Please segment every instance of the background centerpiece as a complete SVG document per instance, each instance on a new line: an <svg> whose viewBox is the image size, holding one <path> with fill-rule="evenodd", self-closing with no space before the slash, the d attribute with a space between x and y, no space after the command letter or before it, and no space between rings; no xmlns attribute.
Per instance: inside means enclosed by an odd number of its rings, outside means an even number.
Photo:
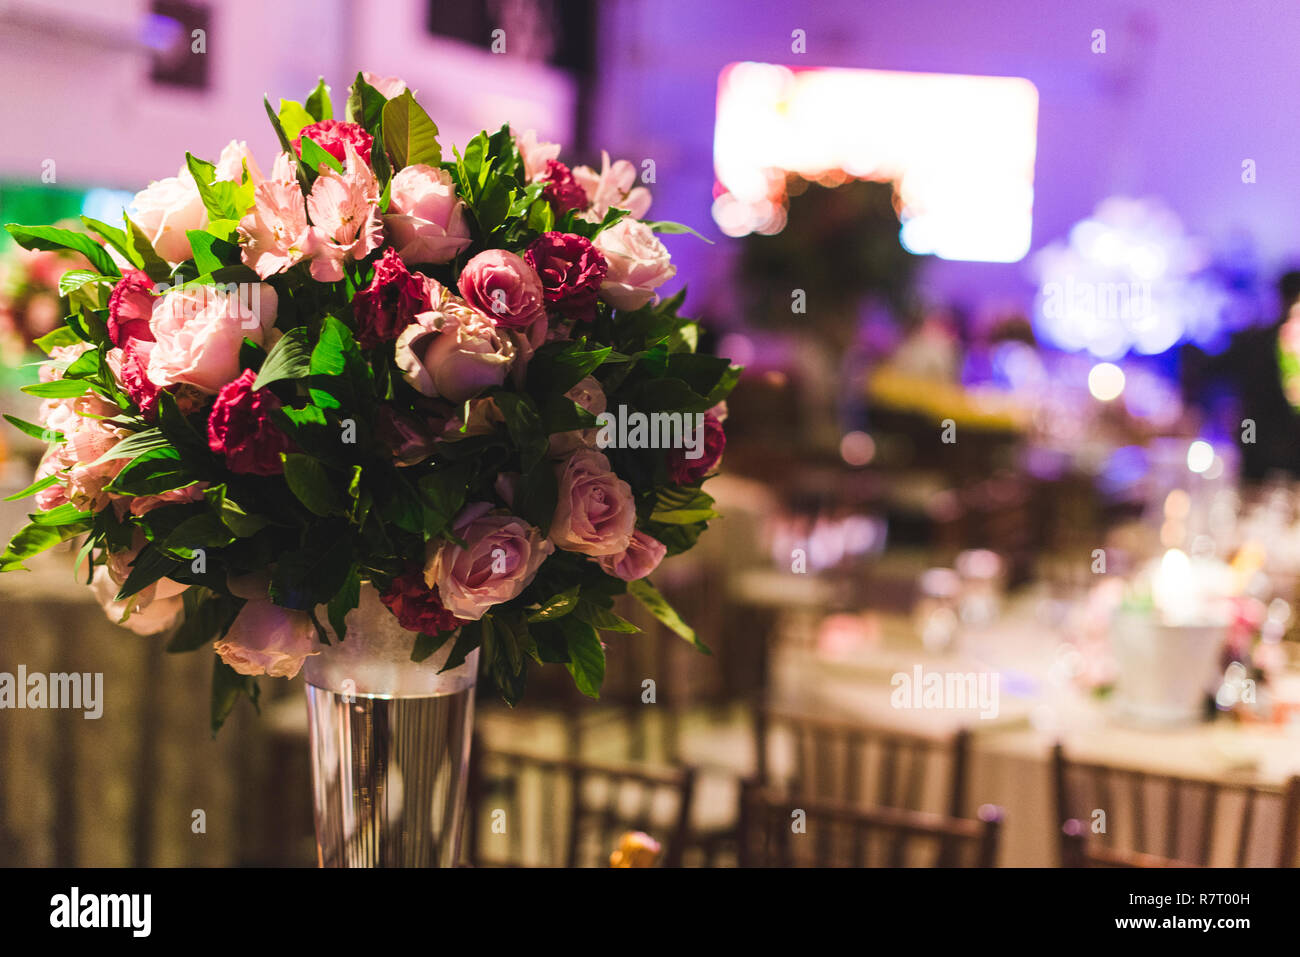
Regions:
<svg viewBox="0 0 1300 957"><path fill-rule="evenodd" d="M435 125L400 80L357 75L339 121L323 80L302 103L265 104L282 148L265 176L242 142L232 141L213 163L188 154L178 172L139 193L121 226L83 219L97 237L55 227L7 226L27 249L73 249L90 263L60 281L72 311L64 324L37 342L50 356L30 393L44 400L38 422L9 421L50 444L30 488L38 507L0 559L5 572L61 541L80 539L77 569L115 618L141 635L171 630L168 651L216 650L211 706L214 731L243 694L257 702L256 675L291 677L307 666L322 863L454 862L478 658L507 702L521 698L530 661L564 664L583 693L597 695L605 668L601 633L637 630L613 611L615 595L628 591L685 640L700 643L647 579L665 556L691 548L715 513L701 483L719 464L726 397L739 371L725 359L695 352L699 328L656 292L676 271L658 235L687 228L644 220L651 199L627 161L568 169L555 145L505 127L444 157ZM668 424L654 437L605 426L610 410Z"/></svg>

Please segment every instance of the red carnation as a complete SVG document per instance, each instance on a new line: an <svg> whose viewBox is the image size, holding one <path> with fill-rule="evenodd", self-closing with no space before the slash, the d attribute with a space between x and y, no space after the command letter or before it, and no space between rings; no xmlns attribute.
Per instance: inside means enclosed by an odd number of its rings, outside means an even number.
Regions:
<svg viewBox="0 0 1300 957"><path fill-rule="evenodd" d="M114 288L109 300L107 326L109 337L116 346L125 347L128 341L137 339L149 342L156 341L149 324L154 300L154 284L143 271L128 269Z"/></svg>
<svg viewBox="0 0 1300 957"><path fill-rule="evenodd" d="M672 481L679 485L688 485L698 482L711 472L718 464L725 450L726 438L720 419L711 412L705 412L703 426L704 432L702 452L697 458L687 458L685 448L671 448L668 453L668 471Z"/></svg>
<svg viewBox="0 0 1300 957"><path fill-rule="evenodd" d="M360 124L334 120L325 120L302 128L298 137L291 142L295 150L301 155L301 140L305 137L310 139L343 164L346 156L344 142L351 142L356 151L365 162L370 163L373 138Z"/></svg>
<svg viewBox="0 0 1300 957"><path fill-rule="evenodd" d="M403 330L414 321L415 315L432 309L431 296L435 283L426 277L409 272L395 249L388 247L374 266L374 276L370 284L356 293L353 301L358 343L365 349L394 341Z"/></svg>
<svg viewBox="0 0 1300 957"><path fill-rule="evenodd" d="M253 391L256 373L250 368L220 390L213 406L208 424L209 447L216 453L223 455L229 468L236 473L268 476L281 474L284 470L279 453L293 450L294 446L272 419L270 412L281 406L280 400L268 389Z"/></svg>
<svg viewBox="0 0 1300 957"><path fill-rule="evenodd" d="M393 579L388 589L381 594L381 599L398 619L403 628L409 631L432 636L451 630L459 626L461 622L442 605L436 586L431 588L425 583L423 570L418 566L413 566L410 570Z"/></svg>
<svg viewBox="0 0 1300 957"><path fill-rule="evenodd" d="M534 241L526 250L524 258L541 278L546 303L557 311L573 318L589 321L595 318L595 304L598 292L608 270L608 265L602 253L586 238L574 234L558 232L546 232Z"/></svg>
<svg viewBox="0 0 1300 957"><path fill-rule="evenodd" d="M544 174L538 180L546 184L542 194L553 206L558 216L572 210L581 210L586 208L589 202L586 192L574 177L570 169L564 164L555 160L548 160Z"/></svg>
<svg viewBox="0 0 1300 957"><path fill-rule="evenodd" d="M140 409L143 416L147 421L155 421L160 388L150 380L147 373L149 346L146 341L135 339L128 339L122 350L120 366L116 371L118 380L129 397Z"/></svg>

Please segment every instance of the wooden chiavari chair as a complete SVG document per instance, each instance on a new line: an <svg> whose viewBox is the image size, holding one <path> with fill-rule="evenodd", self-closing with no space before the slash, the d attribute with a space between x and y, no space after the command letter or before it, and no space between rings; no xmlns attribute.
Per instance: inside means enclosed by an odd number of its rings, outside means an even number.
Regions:
<svg viewBox="0 0 1300 957"><path fill-rule="evenodd" d="M1002 811L990 804L980 808L978 821L898 808L862 808L819 798L813 799L774 792L751 780L742 785L739 865L744 866L822 867L995 866Z"/></svg>
<svg viewBox="0 0 1300 957"><path fill-rule="evenodd" d="M813 794L852 805L921 810L927 785L937 764L946 764L948 777L943 798L944 814L958 818L964 813L969 762L969 732L963 729L945 740L894 731L843 720L809 716L765 707L756 714L757 779L765 786L782 786L793 792ZM794 769L785 781L771 763L773 748L783 734L793 740Z"/></svg>
<svg viewBox="0 0 1300 957"><path fill-rule="evenodd" d="M1259 857L1248 859L1255 839L1277 841L1277 849L1266 865L1292 868L1300 846L1300 776L1294 776L1281 788L1243 783L1206 781L1101 764L1068 761L1059 743L1053 752L1053 774L1060 855L1063 866L1159 867L1164 866L1210 866L1217 839L1228 827L1235 843L1234 866L1260 865ZM1090 833L1095 810L1105 811L1105 831Z"/></svg>
<svg viewBox="0 0 1300 957"><path fill-rule="evenodd" d="M687 840L694 789L694 770L685 767L667 769L597 762L475 746L472 759L465 858L474 866L605 866L622 833L635 830L647 833L663 844L662 866L679 866Z"/></svg>

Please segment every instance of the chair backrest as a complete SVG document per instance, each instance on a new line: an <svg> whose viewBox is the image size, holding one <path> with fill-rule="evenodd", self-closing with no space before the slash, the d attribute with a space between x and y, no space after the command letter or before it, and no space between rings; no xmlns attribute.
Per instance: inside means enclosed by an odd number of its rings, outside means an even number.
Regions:
<svg viewBox="0 0 1300 957"><path fill-rule="evenodd" d="M693 769L603 763L503 749L476 748L472 760L466 857L475 866L607 866L621 835L632 830L647 832L663 846L661 866L679 866L687 841L695 777Z"/></svg>
<svg viewBox="0 0 1300 957"><path fill-rule="evenodd" d="M742 785L739 865L743 866L836 867L995 866L1001 817L1001 810L989 804L980 808L978 820L893 808L863 808L829 800L779 793L751 779Z"/></svg>
<svg viewBox="0 0 1300 957"><path fill-rule="evenodd" d="M932 738L873 727L849 721L804 715L767 707L758 711L756 722L757 778L764 786L779 786L794 792L812 794L853 805L922 810L928 783L933 785L935 774L947 773L940 805L947 816L960 817L965 811L967 775L969 766L969 732L964 729L947 738ZM782 740L793 744L793 768L777 767L773 759Z"/></svg>
<svg viewBox="0 0 1300 957"><path fill-rule="evenodd" d="M1229 864L1236 866L1295 866L1300 842L1300 776L1293 777L1282 787L1254 783L1210 781L1148 772L1130 768L1068 760L1060 743L1053 752L1053 778L1060 856L1064 866L1201 866Z"/></svg>

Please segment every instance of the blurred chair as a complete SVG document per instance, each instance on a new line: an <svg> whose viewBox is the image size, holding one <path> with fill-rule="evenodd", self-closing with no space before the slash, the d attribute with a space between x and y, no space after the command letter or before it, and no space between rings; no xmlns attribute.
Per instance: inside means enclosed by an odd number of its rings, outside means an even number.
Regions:
<svg viewBox="0 0 1300 957"><path fill-rule="evenodd" d="M969 732L964 728L945 740L925 737L838 719L816 717L765 707L758 709L755 718L757 778L764 786L780 785L794 793L810 793L857 806L866 805L909 810L922 810L927 791L941 765L947 765L942 809L951 817L960 817L964 812L969 761ZM793 767L785 778L772 764L773 752L783 737L793 742Z"/></svg>
<svg viewBox="0 0 1300 957"><path fill-rule="evenodd" d="M1225 861L1231 851L1233 866L1260 865L1294 867L1300 843L1300 776L1292 776L1283 788L1243 783L1199 780L1095 763L1068 761L1060 743L1053 751L1053 775L1060 854L1063 866L1208 866ZM1104 828L1095 836L1084 836L1092 820L1104 821ZM1095 818L1095 811L1105 812L1103 818ZM1259 849L1251 860L1252 847Z"/></svg>
<svg viewBox="0 0 1300 957"><path fill-rule="evenodd" d="M610 853L625 832L638 830L654 837L663 847L661 866L679 866L687 840L695 777L691 768L662 769L645 766L608 764L501 749L487 749L476 744L472 752L468 817L465 856L473 866L609 866Z"/></svg>
<svg viewBox="0 0 1300 957"><path fill-rule="evenodd" d="M990 804L980 808L978 821L894 808L861 808L834 801L775 793L752 780L742 786L739 865L794 867L887 867L995 866L1002 811Z"/></svg>

